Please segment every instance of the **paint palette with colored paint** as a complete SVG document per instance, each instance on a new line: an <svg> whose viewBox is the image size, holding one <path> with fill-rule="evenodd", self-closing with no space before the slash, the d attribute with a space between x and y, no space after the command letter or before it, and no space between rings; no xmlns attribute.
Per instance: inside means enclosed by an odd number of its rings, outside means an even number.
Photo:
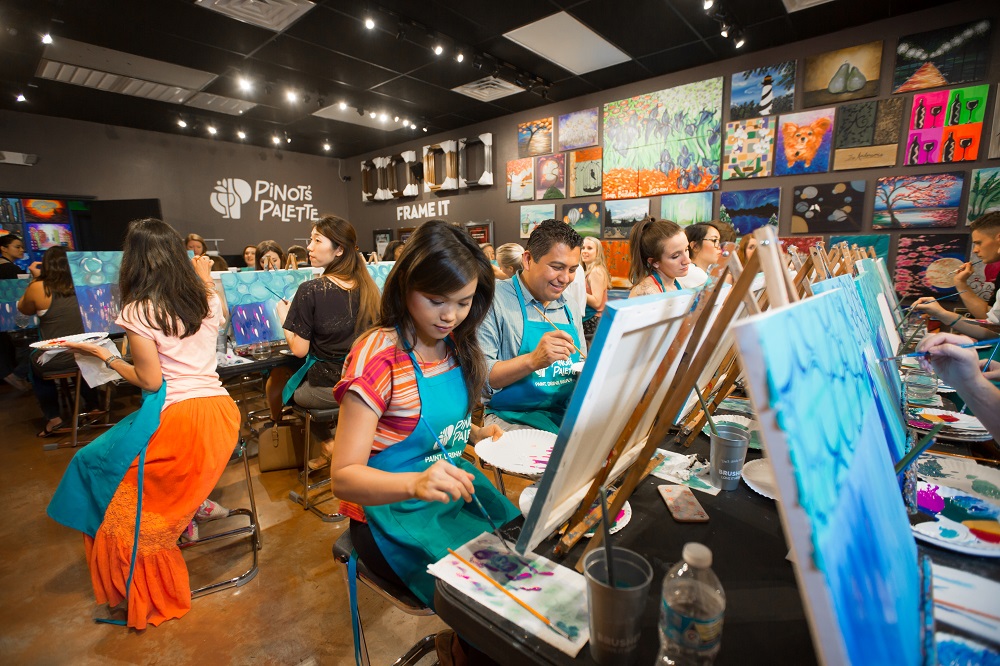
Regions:
<svg viewBox="0 0 1000 666"><path fill-rule="evenodd" d="M918 507L921 512L934 518L934 522L928 521L912 526L913 534L923 541L961 553L990 557L1000 557L1000 505L957 489L920 481L917 495Z"/></svg>
<svg viewBox="0 0 1000 666"><path fill-rule="evenodd" d="M556 434L536 429L520 429L505 432L498 440L486 439L475 445L476 454L485 462L506 472L535 477L544 473L556 439Z"/></svg>

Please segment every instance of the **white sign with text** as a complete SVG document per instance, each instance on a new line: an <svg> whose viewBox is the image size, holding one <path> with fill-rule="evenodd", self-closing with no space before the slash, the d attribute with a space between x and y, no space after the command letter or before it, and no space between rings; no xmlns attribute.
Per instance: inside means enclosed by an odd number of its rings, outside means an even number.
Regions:
<svg viewBox="0 0 1000 666"><path fill-rule="evenodd" d="M404 220L413 220L443 216L447 216L450 203L450 199L443 199L445 200L431 201L417 204L397 206L397 221Z"/></svg>
<svg viewBox="0 0 1000 666"><path fill-rule="evenodd" d="M320 216L318 209L311 202L313 197L311 185L287 185L275 183L265 180L256 180L252 187L248 181L238 178L225 178L217 181L214 189L210 196L210 204L225 220L238 220L243 219L244 208L252 201L256 206L256 217L260 221L267 219L289 222L317 221Z"/></svg>

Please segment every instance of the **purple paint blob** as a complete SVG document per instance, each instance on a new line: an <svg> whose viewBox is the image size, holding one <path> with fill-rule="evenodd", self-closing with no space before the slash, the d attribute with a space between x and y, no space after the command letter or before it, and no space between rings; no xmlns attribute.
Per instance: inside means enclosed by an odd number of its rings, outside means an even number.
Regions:
<svg viewBox="0 0 1000 666"><path fill-rule="evenodd" d="M918 490L917 497L918 507L934 515L936 515L942 511L945 504L944 500L938 493L939 486L933 485L927 485L924 489Z"/></svg>

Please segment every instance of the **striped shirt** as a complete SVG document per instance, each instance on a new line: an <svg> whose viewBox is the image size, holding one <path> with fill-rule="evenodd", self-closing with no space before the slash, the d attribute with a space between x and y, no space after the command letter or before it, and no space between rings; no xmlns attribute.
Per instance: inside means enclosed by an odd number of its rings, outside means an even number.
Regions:
<svg viewBox="0 0 1000 666"><path fill-rule="evenodd" d="M568 323L564 305L569 304L580 350L586 355L586 344L583 331L583 311L577 304L561 295L545 307L542 302L533 297L518 273L511 280L496 281L494 300L484 320L477 331L478 339L487 361L488 373L492 372L493 366L499 361L505 361L517 357L523 337L524 326L521 315L521 303L524 302L528 321L545 322L537 310L543 310L551 321L561 324ZM496 390L487 381L484 391L484 403ZM523 300L518 299L513 280L519 280Z"/></svg>

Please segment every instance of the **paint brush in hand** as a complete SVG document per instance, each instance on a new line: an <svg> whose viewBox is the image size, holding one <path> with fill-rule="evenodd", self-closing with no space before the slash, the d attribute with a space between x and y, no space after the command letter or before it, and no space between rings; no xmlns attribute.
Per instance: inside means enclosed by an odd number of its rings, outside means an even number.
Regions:
<svg viewBox="0 0 1000 666"><path fill-rule="evenodd" d="M265 285L264 284L265 289L271 293L277 298L282 301L287 303L289 301L282 296L278 294L271 289Z"/></svg>
<svg viewBox="0 0 1000 666"><path fill-rule="evenodd" d="M543 310L539 309L536 305L531 306L538 312L540 316L556 330L561 330L558 326L547 317ZM581 360L586 360L586 355L573 343L571 343L576 352L581 356Z"/></svg>
<svg viewBox="0 0 1000 666"><path fill-rule="evenodd" d="M949 299L954 298L962 294L967 293L964 289L963 291L957 291L956 293L944 296L937 298L932 301L928 301L924 303L936 302ZM914 307L912 304L910 307L906 308L907 311L913 311Z"/></svg>
<svg viewBox="0 0 1000 666"><path fill-rule="evenodd" d="M906 358L929 358L930 356L929 352L913 352L889 357L877 359L880 361L885 361ZM956 346L960 348L975 348L993 345L1000 343L1000 338L995 338L993 339L977 341L972 343L957 345Z"/></svg>
<svg viewBox="0 0 1000 666"><path fill-rule="evenodd" d="M498 527L478 498L474 491L471 496L473 501L490 525L494 534L501 542L508 551L513 554L513 550L501 534ZM436 445L442 452L445 460L457 468L461 469L451 458L441 441L440 441L430 425L422 416L418 420L423 423L431 434Z"/></svg>
<svg viewBox="0 0 1000 666"><path fill-rule="evenodd" d="M963 270L963 268L958 268L946 274L949 275L953 275ZM968 263L972 266L982 263L982 260L979 260L970 262Z"/></svg>

